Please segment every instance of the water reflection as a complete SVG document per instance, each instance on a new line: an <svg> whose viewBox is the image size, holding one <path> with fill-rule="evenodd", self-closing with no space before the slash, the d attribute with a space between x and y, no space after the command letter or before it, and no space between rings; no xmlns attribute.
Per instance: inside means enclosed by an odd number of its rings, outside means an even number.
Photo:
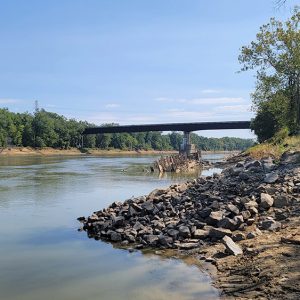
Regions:
<svg viewBox="0 0 300 300"><path fill-rule="evenodd" d="M108 243L87 239L85 234L76 231L78 225L76 218L81 215L87 215L108 205L115 200L124 200L131 197L146 194L157 187L165 187L175 182L185 181L185 177L166 176L162 178L138 171L130 172L121 172L125 168L134 168L149 164L153 161L154 157L74 157L70 158L54 157L34 157L0 158L0 263L1 267L0 278L1 299L9 300L88 299L129 299L186 299L218 299L217 293L210 285L209 278L195 266L189 266L180 260L166 259L151 255L144 255L139 252L131 254L121 249L115 249Z"/></svg>

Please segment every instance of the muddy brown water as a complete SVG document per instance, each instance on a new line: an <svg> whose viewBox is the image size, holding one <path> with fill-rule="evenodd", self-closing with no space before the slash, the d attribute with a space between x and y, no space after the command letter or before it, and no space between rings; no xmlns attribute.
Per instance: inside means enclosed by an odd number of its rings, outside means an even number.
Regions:
<svg viewBox="0 0 300 300"><path fill-rule="evenodd" d="M152 300L173 300L218 299L218 291L212 287L210 278L199 267L185 263L181 260L165 258L161 256L150 254L145 255L140 252L130 253L125 250L117 249L104 242L88 239L85 233L76 231L80 224L76 221L77 216L88 215L94 211L105 207L115 200L121 201L134 196L144 195L156 188L165 187L173 183L182 182L188 179L189 175L164 176L160 178L156 175L142 172L144 166L150 164L157 157L151 156L125 156L121 157L0 157L0 300L64 300L75 299L131 300L135 299ZM211 155L207 158L220 159L222 155ZM203 173L207 174L220 170L210 170Z"/></svg>

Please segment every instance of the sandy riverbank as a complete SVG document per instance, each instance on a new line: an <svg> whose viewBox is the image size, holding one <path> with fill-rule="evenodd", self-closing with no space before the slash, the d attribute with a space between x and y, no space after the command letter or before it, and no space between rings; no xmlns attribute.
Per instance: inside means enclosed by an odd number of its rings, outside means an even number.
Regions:
<svg viewBox="0 0 300 300"><path fill-rule="evenodd" d="M82 152L76 148L65 149L43 148L42 149L29 147L15 147L11 148L0 148L0 156L43 156L75 156L92 155L96 156L115 155L156 155L165 154L169 155L179 153L173 150L171 151L146 150L141 150L137 151L133 150L132 151L128 150L113 149L109 150L97 149L88 149L87 152ZM240 152L234 151L202 151L203 154L225 154L226 157L239 153Z"/></svg>
<svg viewBox="0 0 300 300"><path fill-rule="evenodd" d="M75 148L67 149L68 150L63 149L45 148L40 149L28 147L15 147L13 148L6 148L0 149L0 157L3 156L75 156L92 155L96 156L113 155L142 155L169 154L178 153L175 151L160 151L150 150L130 151L115 149L111 150L91 149L84 153L79 150L80 149Z"/></svg>

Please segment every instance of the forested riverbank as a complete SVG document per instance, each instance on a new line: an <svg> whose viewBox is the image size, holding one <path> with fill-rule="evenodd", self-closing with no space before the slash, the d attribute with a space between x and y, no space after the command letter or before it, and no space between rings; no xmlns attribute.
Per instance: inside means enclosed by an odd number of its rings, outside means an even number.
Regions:
<svg viewBox="0 0 300 300"><path fill-rule="evenodd" d="M36 110L34 114L28 113L13 113L6 109L0 109L0 147L14 146L39 148L50 147L58 149L81 148L97 148L105 150L119 149L124 150L178 150L183 140L183 134L176 132L165 134L158 132L132 133L101 134L84 136L82 141L82 133L85 128L97 125L84 121L80 121L73 119L68 119L61 115L43 110ZM243 150L254 144L253 139L244 139L231 137L215 138L208 138L195 134L191 134L191 140L200 150L223 151ZM102 124L102 126L113 125L118 126L118 124Z"/></svg>

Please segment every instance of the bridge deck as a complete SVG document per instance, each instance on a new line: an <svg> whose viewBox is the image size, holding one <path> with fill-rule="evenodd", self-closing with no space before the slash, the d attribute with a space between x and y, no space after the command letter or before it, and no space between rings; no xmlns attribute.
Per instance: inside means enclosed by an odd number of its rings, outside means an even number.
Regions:
<svg viewBox="0 0 300 300"><path fill-rule="evenodd" d="M86 128L82 134L97 134L110 133L137 132L160 131L178 131L189 132L203 130L210 130L233 129L250 129L250 121L231 121L227 122L206 122L184 123L155 124L135 125L131 125L94 127Z"/></svg>

